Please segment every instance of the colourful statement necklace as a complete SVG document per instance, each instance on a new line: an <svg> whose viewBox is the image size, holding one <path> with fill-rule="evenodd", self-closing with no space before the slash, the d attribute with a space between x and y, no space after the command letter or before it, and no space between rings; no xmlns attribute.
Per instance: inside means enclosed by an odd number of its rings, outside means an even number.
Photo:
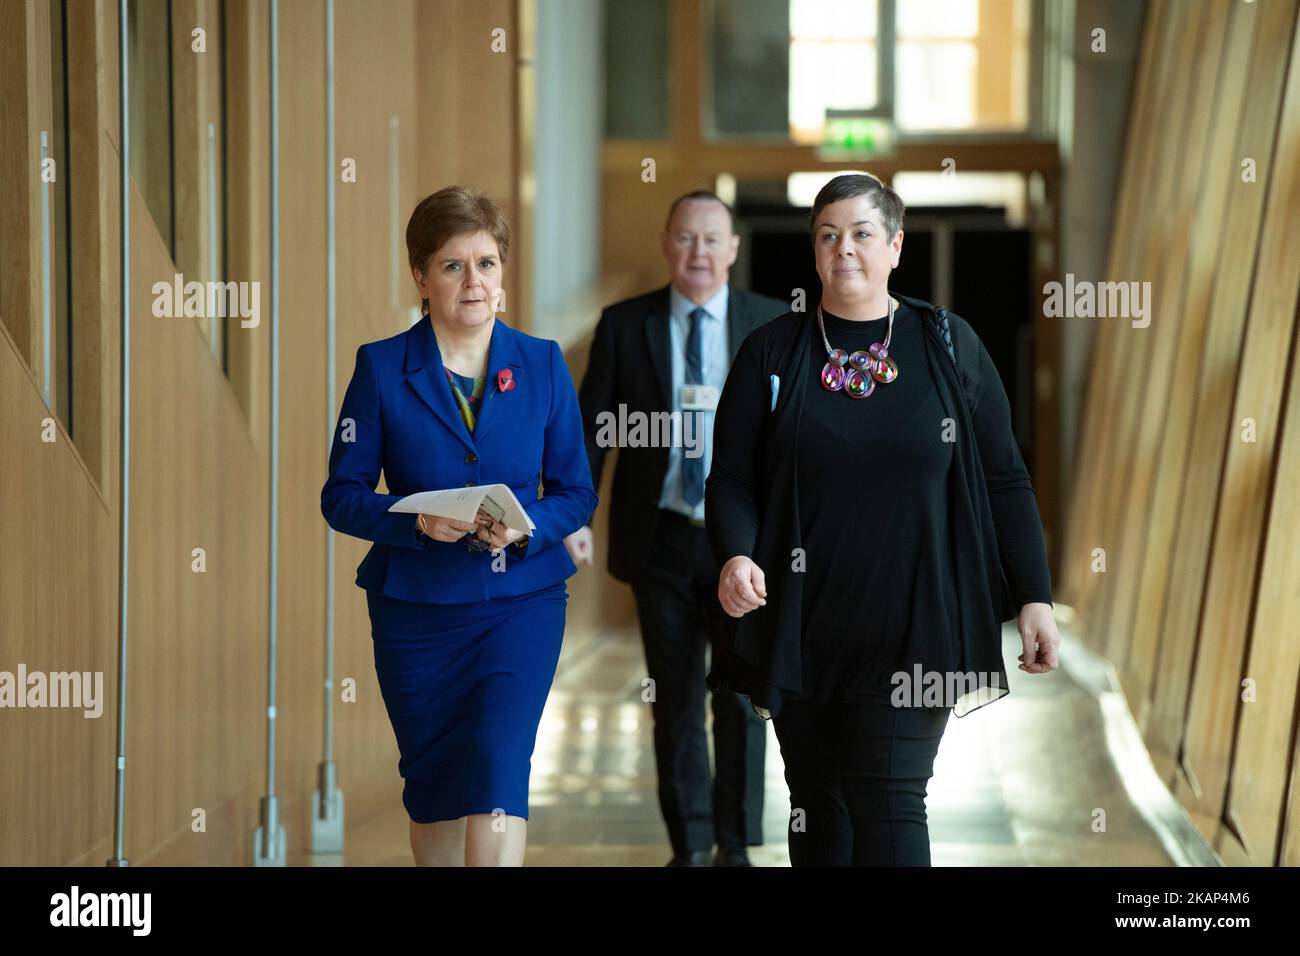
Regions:
<svg viewBox="0 0 1300 956"><path fill-rule="evenodd" d="M896 362L888 355L888 347L892 334L892 326L896 303L891 296L889 300L888 331L884 343L872 343L867 351L858 350L850 354L843 349L831 347L825 331L822 310L819 302L817 315L819 327L829 359L821 371L821 385L828 391L844 391L852 398L861 399L871 395L877 382L888 383L896 379L899 373Z"/></svg>

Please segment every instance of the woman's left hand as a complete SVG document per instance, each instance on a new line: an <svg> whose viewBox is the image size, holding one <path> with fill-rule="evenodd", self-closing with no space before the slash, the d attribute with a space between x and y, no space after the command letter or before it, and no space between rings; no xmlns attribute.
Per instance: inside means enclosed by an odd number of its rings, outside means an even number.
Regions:
<svg viewBox="0 0 1300 956"><path fill-rule="evenodd" d="M1059 663L1058 655L1060 640L1055 621L1053 607L1050 603L1035 602L1026 604L1022 607L1018 619L1018 628L1022 638L1024 650L1019 657L1021 670L1031 673L1045 673L1057 668Z"/></svg>
<svg viewBox="0 0 1300 956"><path fill-rule="evenodd" d="M477 536L491 546L491 552L494 556L502 549L523 536L523 532L508 528L503 524L494 520L481 510L477 513L480 524Z"/></svg>

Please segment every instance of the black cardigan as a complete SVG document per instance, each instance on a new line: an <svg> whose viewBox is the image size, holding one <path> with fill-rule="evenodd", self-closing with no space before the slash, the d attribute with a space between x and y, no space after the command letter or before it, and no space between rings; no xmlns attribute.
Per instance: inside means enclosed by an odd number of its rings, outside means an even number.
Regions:
<svg viewBox="0 0 1300 956"><path fill-rule="evenodd" d="M802 571L792 570L792 551L801 546L795 454L815 322L808 312L790 312L760 327L746 338L733 363L716 411L712 467L706 483L706 519L712 547L719 566L735 555L749 555L765 573L767 604L730 621L730 639L707 677L710 689L733 689L776 716L787 693L802 691ZM1045 545L1030 478L1013 440L1001 443L1010 449L990 475L982 466L974 413L982 408L997 414L982 416L1010 435L1009 407L1001 380L977 335L966 321L923 300L894 295L923 314L927 357L945 412L957 422L957 442L949 480L962 672L972 678L953 709L958 717L1009 693L1001 646L1001 623L1016 618L1023 603L1051 600ZM1029 535L999 537L997 527L1015 525L1033 530ZM771 375L779 376L776 408L771 410Z"/></svg>

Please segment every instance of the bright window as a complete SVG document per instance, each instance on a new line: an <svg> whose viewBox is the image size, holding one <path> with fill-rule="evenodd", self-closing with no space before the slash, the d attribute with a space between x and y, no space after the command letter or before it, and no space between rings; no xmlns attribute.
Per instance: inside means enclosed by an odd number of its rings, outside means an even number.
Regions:
<svg viewBox="0 0 1300 956"><path fill-rule="evenodd" d="M888 0L789 0L790 49L789 60L789 131L793 142L821 143L827 109L875 111L908 132L951 130L1018 130L1028 126L1030 35L1030 0L894 0L892 30L887 19ZM882 49L893 54L893 103L883 101L878 79Z"/></svg>
<svg viewBox="0 0 1300 956"><path fill-rule="evenodd" d="M876 0L849 2L842 0L789 0L790 33L789 118L791 137L795 142L817 142L821 141L826 109L871 109L878 104L878 44L877 27L879 12Z"/></svg>

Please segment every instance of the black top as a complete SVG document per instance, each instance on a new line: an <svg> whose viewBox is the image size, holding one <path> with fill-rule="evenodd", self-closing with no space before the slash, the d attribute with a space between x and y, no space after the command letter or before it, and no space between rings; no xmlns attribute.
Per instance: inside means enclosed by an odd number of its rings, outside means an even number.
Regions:
<svg viewBox="0 0 1300 956"><path fill-rule="evenodd" d="M804 697L819 700L856 700L889 697L892 673L920 663L924 672L955 670L960 657L949 623L957 612L950 557L947 476L953 455L952 434L944 441L944 414L925 356L920 317L908 308L896 310L888 352L899 368L893 382L876 382L872 393L861 400L823 388L820 372L828 358L820 332L812 336L804 409L799 428L797 478L802 540L807 564L803 599ZM852 321L823 312L829 344L850 353L885 341L889 320Z"/></svg>
<svg viewBox="0 0 1300 956"><path fill-rule="evenodd" d="M820 372L827 359L814 314L790 312L753 332L740 347L720 400L714 430L714 458L706 486L706 512L713 551L719 563L739 554L750 556L766 575L768 604L733 621L726 652L707 677L710 688L729 687L777 715L784 700L809 695L827 699L892 690L887 677L902 669L944 670L955 657L963 674L976 678L977 692L961 694L954 713L959 717L1007 693L1001 622L1012 621L1025 602L1051 603L1050 575L1034 490L1012 432L1010 406L996 368L970 324L921 300L895 294L899 301L890 349L900 375L862 400L821 389ZM887 320L853 323L830 319L831 345L851 350L883 340Z"/></svg>
<svg viewBox="0 0 1300 956"><path fill-rule="evenodd" d="M799 428L797 466L799 511L806 570L802 601L804 690L789 699L842 700L887 699L895 686L891 678L897 672L952 672L960 667L960 650L954 626L958 609L951 549L948 472L952 464L955 427L946 418L926 357L920 315L907 306L896 310L888 353L899 369L893 382L876 382L872 393L862 400L824 389L820 373L828 358L820 332L812 337L804 408ZM886 339L888 318L854 322L823 312L829 345L851 353ZM1050 585L1046 580L1028 582L1038 601L1050 602ZM1015 521L1037 520L1035 511L1020 509L1009 515ZM1014 539L1037 530L1006 528ZM1003 441L1015 441L1007 431L996 432Z"/></svg>

